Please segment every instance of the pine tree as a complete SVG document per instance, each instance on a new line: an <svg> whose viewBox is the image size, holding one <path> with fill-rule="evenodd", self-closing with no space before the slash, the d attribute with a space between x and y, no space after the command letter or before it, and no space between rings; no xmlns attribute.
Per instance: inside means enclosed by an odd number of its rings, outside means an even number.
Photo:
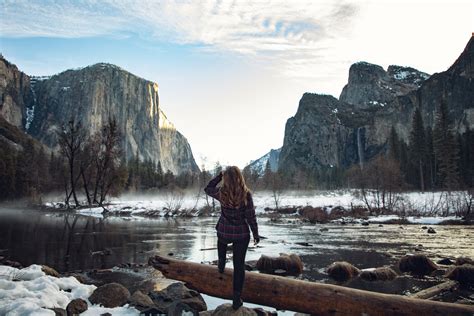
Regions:
<svg viewBox="0 0 474 316"><path fill-rule="evenodd" d="M391 129L388 141L388 154L389 158L394 159L392 160L400 161L400 141L397 133L394 126L392 126Z"/></svg>
<svg viewBox="0 0 474 316"><path fill-rule="evenodd" d="M459 173L458 169L459 151L455 137L451 129L451 124L448 112L448 109L444 101L440 105L436 114L433 136L434 150L438 168L438 178L440 186L445 189L451 190L459 187Z"/></svg>
<svg viewBox="0 0 474 316"><path fill-rule="evenodd" d="M436 182L436 162L433 144L433 132L430 126L429 125L426 129L425 140L426 138L427 160L427 164L426 162L427 168L427 176L428 182L430 189L434 189Z"/></svg>
<svg viewBox="0 0 474 316"><path fill-rule="evenodd" d="M424 171L427 153L426 145L425 134L422 117L419 108L416 108L413 116L412 123L412 129L409 138L409 146L410 160L417 170L419 174L418 183L420 189L423 193L425 189L425 180Z"/></svg>

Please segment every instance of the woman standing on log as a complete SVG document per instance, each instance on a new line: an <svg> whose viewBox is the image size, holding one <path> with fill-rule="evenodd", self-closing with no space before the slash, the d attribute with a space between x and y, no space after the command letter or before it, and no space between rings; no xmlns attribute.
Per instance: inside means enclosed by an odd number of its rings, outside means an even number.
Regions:
<svg viewBox="0 0 474 316"><path fill-rule="evenodd" d="M211 180L205 189L206 194L218 200L221 205L221 215L216 226L218 241L218 269L221 274L225 269L227 245L233 243L233 264L234 268L233 281L233 302L232 306L235 310L242 306L241 294L245 277L245 258L250 239L250 229L254 238L254 244L257 245L260 241L252 196L250 191L247 187L242 174L239 168L235 166L231 166ZM223 182L220 188L216 186L221 181Z"/></svg>

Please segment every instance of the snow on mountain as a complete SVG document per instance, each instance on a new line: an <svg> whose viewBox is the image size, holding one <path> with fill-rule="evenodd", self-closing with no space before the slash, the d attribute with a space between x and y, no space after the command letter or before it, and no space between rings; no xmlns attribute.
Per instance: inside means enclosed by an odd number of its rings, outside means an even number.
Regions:
<svg viewBox="0 0 474 316"><path fill-rule="evenodd" d="M276 172L278 169L279 157L281 149L281 148L277 149L271 149L268 153L256 160L251 161L249 165L248 166L253 172L257 172L259 176L263 176L267 162L269 162L271 171Z"/></svg>

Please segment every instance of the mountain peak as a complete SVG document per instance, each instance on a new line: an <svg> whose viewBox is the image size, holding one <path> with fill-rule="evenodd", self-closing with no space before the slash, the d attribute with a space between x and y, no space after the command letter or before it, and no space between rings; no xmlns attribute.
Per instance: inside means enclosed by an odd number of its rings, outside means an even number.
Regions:
<svg viewBox="0 0 474 316"><path fill-rule="evenodd" d="M454 63L448 70L448 72L462 76L470 78L474 78L474 32L466 46L464 50L458 58Z"/></svg>

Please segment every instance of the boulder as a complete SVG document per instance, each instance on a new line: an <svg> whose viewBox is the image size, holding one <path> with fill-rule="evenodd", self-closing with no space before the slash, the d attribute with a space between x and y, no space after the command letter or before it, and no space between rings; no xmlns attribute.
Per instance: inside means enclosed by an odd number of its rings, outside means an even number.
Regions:
<svg viewBox="0 0 474 316"><path fill-rule="evenodd" d="M454 263L451 259L447 258L444 258L439 260L435 263L442 265L453 265Z"/></svg>
<svg viewBox="0 0 474 316"><path fill-rule="evenodd" d="M140 311L146 310L150 308L154 307L154 304L150 297L139 290L138 290L133 293L133 294L128 301L130 305L134 307Z"/></svg>
<svg viewBox="0 0 474 316"><path fill-rule="evenodd" d="M290 275L297 276L301 274L303 270L303 264L299 256L295 254L289 254L291 255L283 254L278 257L271 257L263 255L260 258L257 262L256 267L259 271L264 273L271 274L286 275ZM283 270L283 272L280 271L277 273L278 270Z"/></svg>
<svg viewBox="0 0 474 316"><path fill-rule="evenodd" d="M351 264L347 262L343 261L339 262L335 262L333 263L327 268L327 272L330 277L339 282L345 282L349 280L358 275L359 275L360 271L360 270Z"/></svg>
<svg viewBox="0 0 474 316"><path fill-rule="evenodd" d="M394 279L398 276L396 272L392 269L389 267L378 267L380 268L362 270L360 273L359 277L365 281L389 281Z"/></svg>
<svg viewBox="0 0 474 316"><path fill-rule="evenodd" d="M310 206L307 206L299 210L299 214L305 219L309 221L311 223L325 223L329 220L329 216L327 212L323 209L319 207L314 208Z"/></svg>
<svg viewBox="0 0 474 316"><path fill-rule="evenodd" d="M472 258L464 257L458 257L460 258L456 258L455 265L471 264L474 265L474 260L470 259Z"/></svg>
<svg viewBox="0 0 474 316"><path fill-rule="evenodd" d="M82 313L86 311L88 308L87 302L85 300L78 298L76 299L75 299L70 302L69 303L66 308L66 311L68 315L77 315Z"/></svg>
<svg viewBox="0 0 474 316"><path fill-rule="evenodd" d="M424 255L420 254L414 255L406 255L400 259L398 264L400 272L407 272L419 276L430 275L434 271L438 269L438 266Z"/></svg>
<svg viewBox="0 0 474 316"><path fill-rule="evenodd" d="M213 311L211 315L214 316L258 316L257 312L249 308L243 306L236 310L233 309L231 304L224 304L219 306Z"/></svg>
<svg viewBox="0 0 474 316"><path fill-rule="evenodd" d="M179 301L175 301L168 307L166 315L171 316L180 316L184 315L191 316L198 316L199 314L200 313L194 310L186 304Z"/></svg>
<svg viewBox="0 0 474 316"><path fill-rule="evenodd" d="M429 227L427 231L427 233L434 234L437 232L431 227Z"/></svg>
<svg viewBox="0 0 474 316"><path fill-rule="evenodd" d="M56 270L48 266L44 265L42 265L42 271L47 275L55 277L59 277L60 275Z"/></svg>
<svg viewBox="0 0 474 316"><path fill-rule="evenodd" d="M446 277L452 280L455 280L464 285L474 285L474 265L470 264L465 264L463 265L454 267L447 272Z"/></svg>
<svg viewBox="0 0 474 316"><path fill-rule="evenodd" d="M153 291L149 293L149 295L156 307L161 310L167 310L175 301L179 301L187 305L195 311L199 312L207 310L207 306L204 300L201 295L196 291L188 289L184 284L180 283L173 283L164 289L160 291Z"/></svg>
<svg viewBox="0 0 474 316"><path fill-rule="evenodd" d="M112 308L121 306L127 303L130 297L130 292L125 287L120 284L116 283L110 283L101 286L96 289L89 298L89 301L93 304L99 304L105 307Z"/></svg>

